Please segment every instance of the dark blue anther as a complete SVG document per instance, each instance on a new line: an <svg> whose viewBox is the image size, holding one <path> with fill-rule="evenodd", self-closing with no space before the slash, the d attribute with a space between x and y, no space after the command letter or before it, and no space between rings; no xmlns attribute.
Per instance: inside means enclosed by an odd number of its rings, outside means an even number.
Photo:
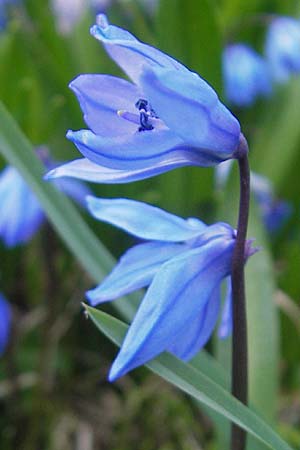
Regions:
<svg viewBox="0 0 300 450"><path fill-rule="evenodd" d="M154 129L153 125L149 122L149 118L152 117L157 118L155 112L152 108L148 101L145 99L141 98L135 103L135 107L139 110L140 118L140 125L138 129L138 131L147 131L152 130Z"/></svg>
<svg viewBox="0 0 300 450"><path fill-rule="evenodd" d="M145 99L140 98L135 104L136 107L140 112L141 110L148 111L148 101Z"/></svg>
<svg viewBox="0 0 300 450"><path fill-rule="evenodd" d="M140 111L140 126L138 130L139 131L144 131L153 130L154 128L152 124L150 123L149 122L149 116L146 112L142 111Z"/></svg>

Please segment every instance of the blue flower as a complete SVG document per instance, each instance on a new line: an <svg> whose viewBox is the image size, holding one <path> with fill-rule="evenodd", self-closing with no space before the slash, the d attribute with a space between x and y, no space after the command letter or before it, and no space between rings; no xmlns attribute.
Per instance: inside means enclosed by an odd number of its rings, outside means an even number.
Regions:
<svg viewBox="0 0 300 450"><path fill-rule="evenodd" d="M69 34L85 13L89 9L94 10L94 12L104 12L108 8L111 3L111 0L52 0L52 8L56 19L58 31L63 34Z"/></svg>
<svg viewBox="0 0 300 450"><path fill-rule="evenodd" d="M7 18L7 12L9 5L13 5L18 3L18 0L0 0L0 31L6 26Z"/></svg>
<svg viewBox="0 0 300 450"><path fill-rule="evenodd" d="M266 38L265 49L266 56L269 63L273 79L280 83L286 82L292 74L300 73L300 20L289 17L279 17L274 19L269 26Z"/></svg>
<svg viewBox="0 0 300 450"><path fill-rule="evenodd" d="M38 230L45 219L43 209L35 195L15 168L11 166L7 166L0 174L0 238L8 248L28 242ZM80 182L68 179L55 180L56 186L80 204L85 206L85 196L91 193L87 186ZM54 165L53 161L49 159L48 154L45 158L45 150L40 148L38 151L39 156L43 159L48 169Z"/></svg>
<svg viewBox="0 0 300 450"><path fill-rule="evenodd" d="M11 325L11 309L9 304L3 295L3 294L0 293L0 355L2 355L6 347L9 337Z"/></svg>
<svg viewBox="0 0 300 450"><path fill-rule="evenodd" d="M230 276L232 255L235 243L236 232L226 223L218 223L208 226L196 218L182 219L150 205L127 199L100 199L90 196L87 198L89 211L96 218L120 228L144 241L130 248L122 257L110 275L96 288L87 292L88 301L93 305L116 299L135 290L149 286L126 336L120 351L110 371L109 380L112 381L138 366L142 365L165 350L184 360L189 360L203 347L211 335L220 311L220 288L223 278ZM230 308L223 322L222 336L230 330ZM248 242L245 251L246 257L253 253Z"/></svg>
<svg viewBox="0 0 300 450"><path fill-rule="evenodd" d="M238 157L244 142L238 121L219 100L214 90L200 77L172 58L157 49L139 41L127 31L108 24L105 16L100 15L95 26L91 30L92 35L102 42L109 55L124 71L131 78L132 82L109 75L81 75L73 81L70 86L77 96L84 114L84 118L90 130L69 131L66 136L74 142L86 159L78 160L69 167L59 168L47 175L49 179L63 175L86 179L88 172L93 172L92 179L99 182L122 183L150 177L174 168L188 165L211 166L228 159Z"/></svg>
<svg viewBox="0 0 300 450"><path fill-rule="evenodd" d="M252 172L251 175L251 188L259 207L264 224L269 233L274 234L282 228L292 214L292 207L289 202L283 200L279 200L276 198L272 184L267 178Z"/></svg>
<svg viewBox="0 0 300 450"><path fill-rule="evenodd" d="M260 96L268 96L271 92L271 79L268 66L265 60L251 48L244 44L233 44L225 48L223 55L223 72L225 88L225 97L233 104L240 106L250 106Z"/></svg>
<svg viewBox="0 0 300 450"><path fill-rule="evenodd" d="M292 211L292 207L290 203L284 200L280 200L276 197L272 183L268 178L251 171L250 184L250 188L258 205L262 220L267 231L271 234L276 234L285 224L291 215ZM215 179L217 190L223 190L228 178L230 172L232 168L232 161L226 161L215 168Z"/></svg>

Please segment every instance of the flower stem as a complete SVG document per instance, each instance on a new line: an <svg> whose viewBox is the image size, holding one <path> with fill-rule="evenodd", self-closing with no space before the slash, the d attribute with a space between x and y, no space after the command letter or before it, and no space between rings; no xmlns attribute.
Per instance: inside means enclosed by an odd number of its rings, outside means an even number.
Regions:
<svg viewBox="0 0 300 450"><path fill-rule="evenodd" d="M232 394L246 406L248 399L248 369L247 336L246 304L245 291L244 269L245 259L245 246L248 223L249 207L250 185L250 175L248 159L248 147L245 139L243 138L242 145L243 149L238 160L240 177L240 199L236 243L233 256L232 267L232 292L233 314L232 356ZM232 423L231 438L231 450L244 450L246 445L246 432L236 425Z"/></svg>

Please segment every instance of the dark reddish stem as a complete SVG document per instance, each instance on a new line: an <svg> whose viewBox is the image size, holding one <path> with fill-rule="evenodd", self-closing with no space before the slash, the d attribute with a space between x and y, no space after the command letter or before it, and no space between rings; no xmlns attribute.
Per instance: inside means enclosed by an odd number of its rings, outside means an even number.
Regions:
<svg viewBox="0 0 300 450"><path fill-rule="evenodd" d="M244 268L245 260L245 247L248 223L249 209L250 185L250 175L248 159L248 147L244 137L241 142L240 150L240 157L238 158L240 178L240 200L236 242L233 256L232 267L232 290L233 312L232 358L232 394L245 405L247 405L248 399L248 363L246 306L245 289ZM246 432L233 423L231 435L231 450L244 450L246 445Z"/></svg>

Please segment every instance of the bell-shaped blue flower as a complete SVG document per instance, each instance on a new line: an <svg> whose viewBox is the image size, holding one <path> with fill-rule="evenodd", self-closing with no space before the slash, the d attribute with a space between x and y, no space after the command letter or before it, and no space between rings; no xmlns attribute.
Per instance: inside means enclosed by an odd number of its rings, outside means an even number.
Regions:
<svg viewBox="0 0 300 450"><path fill-rule="evenodd" d="M269 63L271 72L274 80L280 83L284 83L294 74L300 73L300 20L289 17L277 17L270 24L266 35L265 50L266 56Z"/></svg>
<svg viewBox="0 0 300 450"><path fill-rule="evenodd" d="M271 234L276 234L284 225L288 220L292 213L292 207L290 203L284 200L278 199L274 191L274 188L271 182L268 178L251 171L250 184L250 188L258 205L259 210L263 222L267 231ZM215 180L217 189L223 190L232 167L232 161L226 161L215 168Z"/></svg>
<svg viewBox="0 0 300 450"><path fill-rule="evenodd" d="M157 49L139 41L127 31L109 24L105 16L100 15L95 26L91 30L92 35L102 42L110 57L119 65L133 82L108 75L81 75L69 85L77 96L89 129L77 131L68 131L67 136L86 158L48 173L48 179L64 175L87 179L88 173L93 172L91 180L106 183L122 183L150 177L175 168L188 165L211 166L228 159L238 157L244 142L238 121L219 100L214 90L200 77L172 58Z"/></svg>
<svg viewBox="0 0 300 450"><path fill-rule="evenodd" d="M292 213L292 207L289 202L276 198L272 183L267 178L252 172L251 175L251 188L259 207L264 224L269 233L274 234L280 230L288 220Z"/></svg>
<svg viewBox="0 0 300 450"><path fill-rule="evenodd" d="M165 350L184 360L189 360L204 346L213 331L220 312L220 287L223 279L230 276L232 256L236 234L230 226L224 223L218 223L208 226L196 218L182 219L150 205L127 199L100 199L93 197L87 197L88 207L94 217L124 230L143 241L128 250L122 257L110 275L96 288L87 292L87 298L92 305L110 301L135 290L149 286L126 336L119 353L110 371L109 378L112 381L138 366L142 365ZM245 253L245 258L253 252L247 242ZM223 336L231 327L223 323ZM230 309L225 322L230 324Z"/></svg>
<svg viewBox="0 0 300 450"><path fill-rule="evenodd" d="M4 243L6 247L11 248L17 245L27 243L38 230L45 219L43 210L36 196L29 187L17 170L11 166L7 166L0 174L0 238ZM60 190L68 195L84 207L85 205L85 197L92 192L84 183L75 180L67 179L55 180L55 184ZM46 159L44 149L39 148L38 153L43 160L47 168L53 167L53 161L46 155Z"/></svg>
<svg viewBox="0 0 300 450"><path fill-rule="evenodd" d="M0 0L0 31L5 27L7 20L7 11L10 5L15 5L20 2L18 1L20 0Z"/></svg>
<svg viewBox="0 0 300 450"><path fill-rule="evenodd" d="M260 96L268 96L271 92L271 79L268 66L265 60L249 46L244 44L239 43L227 46L223 53L223 73L225 89L225 97L233 104L240 107L249 106Z"/></svg>
<svg viewBox="0 0 300 450"><path fill-rule="evenodd" d="M52 9L56 19L56 23L58 31L63 34L69 34L87 11L89 8L96 13L104 12L108 8L112 2L112 0L52 0Z"/></svg>
<svg viewBox="0 0 300 450"><path fill-rule="evenodd" d="M2 293L0 293L0 354L1 356L5 349L9 339L10 330L11 326L11 310L10 306L8 302Z"/></svg>
<svg viewBox="0 0 300 450"><path fill-rule="evenodd" d="M39 228L44 220L44 213L36 197L14 167L8 166L2 172L0 176L0 236L6 246L10 248L29 241Z"/></svg>

